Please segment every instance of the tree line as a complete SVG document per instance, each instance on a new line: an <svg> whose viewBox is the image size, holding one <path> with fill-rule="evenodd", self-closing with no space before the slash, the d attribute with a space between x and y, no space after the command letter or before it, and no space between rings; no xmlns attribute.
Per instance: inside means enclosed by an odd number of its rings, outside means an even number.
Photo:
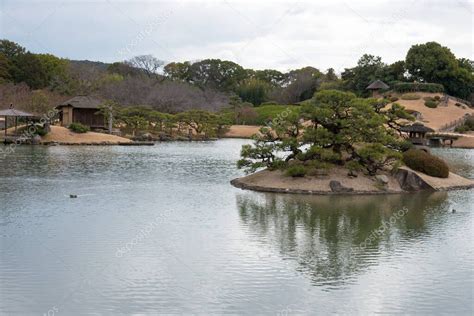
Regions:
<svg viewBox="0 0 474 316"><path fill-rule="evenodd" d="M196 109L216 111L237 103L243 106L252 107L268 103L281 104L296 104L309 99L318 91L330 89L351 92L360 97L368 96L367 86L376 79L380 79L391 86L398 83L409 82L435 83L443 85L448 94L472 101L474 81L473 73L474 65L473 61L465 58L458 58L446 47L434 42L411 46L405 59L389 64L384 63L381 57L365 54L359 59L356 66L346 69L338 76L332 67L325 71L309 66L284 72L272 69L258 70L244 68L235 62L217 59L166 63L151 55L137 56L125 61L108 64L98 62L74 61L60 58L50 54L35 54L16 43L5 39L0 41L0 82L1 90L9 94L21 84L31 91L20 90L33 96L35 90L48 91L43 93L48 98L55 100L78 94L94 95L127 106L143 105L161 112L174 113Z"/></svg>

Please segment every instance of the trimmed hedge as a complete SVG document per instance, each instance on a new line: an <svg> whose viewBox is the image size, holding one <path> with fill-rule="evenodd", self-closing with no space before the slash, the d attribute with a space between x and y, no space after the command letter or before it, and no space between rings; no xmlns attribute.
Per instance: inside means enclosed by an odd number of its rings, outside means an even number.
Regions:
<svg viewBox="0 0 474 316"><path fill-rule="evenodd" d="M89 127L80 123L71 123L68 127L68 129L76 133L85 133L89 131L90 129Z"/></svg>
<svg viewBox="0 0 474 316"><path fill-rule="evenodd" d="M443 160L424 151L415 149L411 149L403 153L403 161L406 165L412 169L426 174L430 176L442 178L447 178L449 175L449 167Z"/></svg>
<svg viewBox="0 0 474 316"><path fill-rule="evenodd" d="M422 97L420 96L415 93L405 93L407 94L403 94L401 97L402 100L418 100Z"/></svg>
<svg viewBox="0 0 474 316"><path fill-rule="evenodd" d="M439 103L433 100L428 100L426 101L425 101L424 105L430 108L437 108L438 104Z"/></svg>
<svg viewBox="0 0 474 316"><path fill-rule="evenodd" d="M288 167L285 173L286 173L287 176L296 177L303 177L306 175L307 171L307 169L302 165L294 165L289 167Z"/></svg>
<svg viewBox="0 0 474 316"><path fill-rule="evenodd" d="M434 83L397 83L393 85L393 89L398 92L402 93L407 92L429 92L433 93L440 92L444 92L444 88L443 85Z"/></svg>
<svg viewBox="0 0 474 316"><path fill-rule="evenodd" d="M390 101L393 102L395 102L399 100L399 98L394 96L392 97L390 97Z"/></svg>

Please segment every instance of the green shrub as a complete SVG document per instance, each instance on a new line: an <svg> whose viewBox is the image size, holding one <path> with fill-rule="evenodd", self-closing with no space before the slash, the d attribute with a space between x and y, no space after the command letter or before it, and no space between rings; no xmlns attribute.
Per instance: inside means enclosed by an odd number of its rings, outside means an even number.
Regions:
<svg viewBox="0 0 474 316"><path fill-rule="evenodd" d="M430 108L437 108L438 104L439 103L433 100L427 100L429 101L425 101L424 105Z"/></svg>
<svg viewBox="0 0 474 316"><path fill-rule="evenodd" d="M281 170L285 169L288 165L289 164L285 161L280 159L278 159L274 161L271 166L268 167L268 169L273 171L274 170Z"/></svg>
<svg viewBox="0 0 474 316"><path fill-rule="evenodd" d="M271 125L272 120L280 118L280 119L284 118L291 113L299 113L301 106L283 105L261 105L258 107L253 108L257 114L256 118L248 119L244 122L248 125Z"/></svg>
<svg viewBox="0 0 474 316"><path fill-rule="evenodd" d="M441 100L440 96L436 95L438 96L434 96L434 100L436 101L440 101Z"/></svg>
<svg viewBox="0 0 474 316"><path fill-rule="evenodd" d="M393 89L398 92L404 93L405 92L426 92L437 93L445 91L443 85L439 84L431 83L397 83L393 85Z"/></svg>
<svg viewBox="0 0 474 316"><path fill-rule="evenodd" d="M327 162L315 160L310 160L305 162L305 165L308 169L306 174L312 176L325 176L329 174L329 172L333 166L332 164Z"/></svg>
<svg viewBox="0 0 474 316"><path fill-rule="evenodd" d="M462 107L462 104L461 104L457 102L456 101L455 106L460 107Z"/></svg>
<svg viewBox="0 0 474 316"><path fill-rule="evenodd" d="M449 168L447 164L441 159L426 152L421 150L411 149L403 153L403 161L406 165L412 169L426 174L430 176L442 178L447 178L449 175Z"/></svg>
<svg viewBox="0 0 474 316"><path fill-rule="evenodd" d="M44 136L48 134L48 133L42 124L38 123L34 124L34 130L32 132L33 135L38 135L43 137Z"/></svg>
<svg viewBox="0 0 474 316"><path fill-rule="evenodd" d="M411 149L413 149L414 146L413 143L407 140L403 140L405 141L400 142L399 147L402 152L405 152Z"/></svg>
<svg viewBox="0 0 474 316"><path fill-rule="evenodd" d="M44 136L48 134L48 133L45 129L44 127L36 127L36 134L43 137Z"/></svg>
<svg viewBox="0 0 474 316"><path fill-rule="evenodd" d="M349 170L351 174L354 174L358 172L363 170L363 167L358 161L352 160L345 164L345 167Z"/></svg>
<svg viewBox="0 0 474 316"><path fill-rule="evenodd" d="M395 102L399 100L399 98L394 96L392 97L390 97L390 102Z"/></svg>
<svg viewBox="0 0 474 316"><path fill-rule="evenodd" d="M406 93L401 96L402 101L403 100L417 100L421 98L418 94L414 93Z"/></svg>
<svg viewBox="0 0 474 316"><path fill-rule="evenodd" d="M464 124L459 126L455 128L455 132L462 133L470 131L474 131L474 116L469 116L464 123Z"/></svg>
<svg viewBox="0 0 474 316"><path fill-rule="evenodd" d="M88 126L87 126L80 123L71 123L67 128L76 133L85 133L91 130L90 129Z"/></svg>
<svg viewBox="0 0 474 316"><path fill-rule="evenodd" d="M294 165L287 168L286 173L287 176L296 177L303 177L306 175L307 171L304 165Z"/></svg>
<svg viewBox="0 0 474 316"><path fill-rule="evenodd" d="M466 125L460 125L462 126L457 126L454 131L458 133L464 133L470 130L469 129Z"/></svg>
<svg viewBox="0 0 474 316"><path fill-rule="evenodd" d="M472 115L468 117L465 122L464 125L466 125L470 130L474 131L474 116Z"/></svg>

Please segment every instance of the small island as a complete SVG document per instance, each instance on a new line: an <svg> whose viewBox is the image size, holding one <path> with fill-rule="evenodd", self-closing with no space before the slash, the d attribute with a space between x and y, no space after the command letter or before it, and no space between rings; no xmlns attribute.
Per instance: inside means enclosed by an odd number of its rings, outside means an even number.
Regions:
<svg viewBox="0 0 474 316"><path fill-rule="evenodd" d="M282 113L269 126L261 128L260 133L254 136L254 145L243 145L238 166L252 174L230 181L233 185L239 188L267 192L317 194L383 194L413 192L424 190L434 190L438 191L474 188L474 181L464 178L449 171L449 167L442 159L430 154L428 147L416 146L404 136L403 132L415 118L396 102L387 107L387 101L379 98L361 99L351 93L333 90L319 92L296 113L291 111Z"/></svg>
<svg viewBox="0 0 474 316"><path fill-rule="evenodd" d="M467 189L474 188L474 181L462 177L454 173L450 173L448 178L438 178L429 176L420 172L415 171L407 167L401 167L395 175L388 173L372 177L365 175L358 176L357 178L347 176L347 172L342 168L335 169L325 176L290 177L278 170L273 171L267 170L263 170L244 177L235 179L231 181L234 186L243 189L265 192L284 193L325 195L336 194L396 194L421 191L423 190L444 191L459 189Z"/></svg>

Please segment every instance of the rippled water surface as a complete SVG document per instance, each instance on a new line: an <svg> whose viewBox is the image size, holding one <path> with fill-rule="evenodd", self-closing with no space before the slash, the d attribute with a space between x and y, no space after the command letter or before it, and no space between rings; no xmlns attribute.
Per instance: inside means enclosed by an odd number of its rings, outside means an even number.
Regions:
<svg viewBox="0 0 474 316"><path fill-rule="evenodd" d="M234 168L243 140L222 140L215 142L158 144L152 147L19 147L15 153L0 161L0 314L109 314L203 313L320 314L332 312L348 314L387 313L416 313L473 314L474 259L473 248L473 191L460 191L403 195L342 197L279 195L243 191L230 186L229 181L242 173ZM453 168L465 176L474 178L472 150L435 150L436 154L451 160Z"/></svg>

